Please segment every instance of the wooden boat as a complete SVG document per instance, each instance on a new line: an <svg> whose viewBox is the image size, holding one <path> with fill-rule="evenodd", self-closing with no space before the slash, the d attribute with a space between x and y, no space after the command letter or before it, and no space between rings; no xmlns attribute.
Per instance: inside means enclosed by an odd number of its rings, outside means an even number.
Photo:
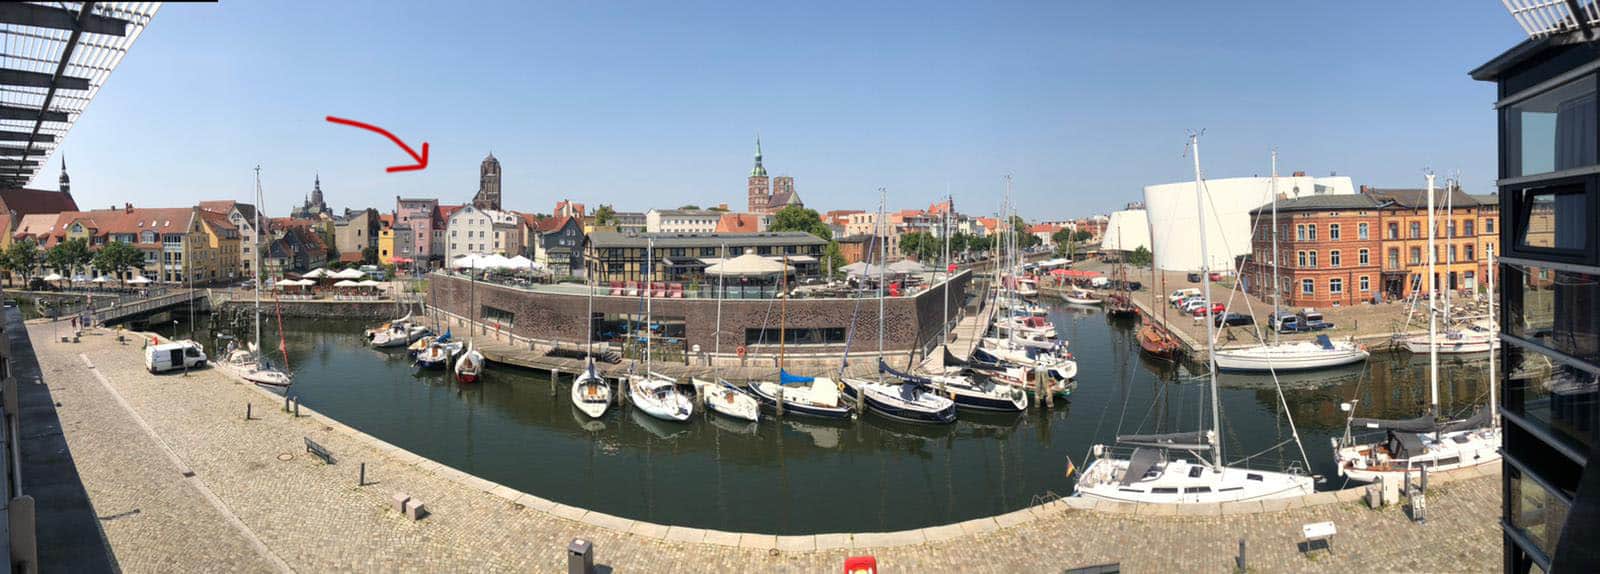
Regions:
<svg viewBox="0 0 1600 574"><path fill-rule="evenodd" d="M1178 339L1166 329L1158 324L1151 317L1143 317L1143 324L1138 332L1137 337L1142 351L1154 357L1167 360L1175 360L1181 355L1182 345Z"/></svg>

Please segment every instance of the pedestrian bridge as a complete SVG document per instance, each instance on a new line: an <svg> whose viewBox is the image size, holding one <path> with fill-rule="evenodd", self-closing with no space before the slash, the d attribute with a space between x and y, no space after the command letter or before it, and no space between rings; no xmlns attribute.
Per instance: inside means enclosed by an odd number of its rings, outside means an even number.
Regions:
<svg viewBox="0 0 1600 574"><path fill-rule="evenodd" d="M192 302L197 312L209 312L209 302L206 292L202 290L178 290L144 298L121 300L105 307L97 308L93 311L93 317L102 326L112 326L142 320L158 313L179 310L186 310Z"/></svg>

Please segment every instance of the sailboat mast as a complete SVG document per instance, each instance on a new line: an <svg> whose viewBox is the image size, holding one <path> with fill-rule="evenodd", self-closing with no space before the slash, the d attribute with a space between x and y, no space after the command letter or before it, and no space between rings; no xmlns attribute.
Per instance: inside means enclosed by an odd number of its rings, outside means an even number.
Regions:
<svg viewBox="0 0 1600 574"><path fill-rule="evenodd" d="M878 315L878 358L882 363L884 355L883 340L885 325L885 302L884 298L885 290L885 273L887 257L886 239L888 230L885 218L885 205L886 189L881 186L878 190L880 194L880 203L877 221L880 236L886 240L879 242L880 254L879 266L878 299L879 304ZM878 369L879 382L882 382L882 371Z"/></svg>
<svg viewBox="0 0 1600 574"><path fill-rule="evenodd" d="M653 256L653 239L648 239L647 244L645 275L646 285L645 296L646 306L645 337L646 346L645 351L646 367L644 375L648 378L652 369L652 350L653 320L652 312L653 269L654 265Z"/></svg>
<svg viewBox="0 0 1600 574"><path fill-rule="evenodd" d="M1271 155L1272 163L1271 186L1271 220L1273 287L1273 314L1271 323L1278 320L1280 310L1281 292L1281 285L1279 277L1278 221L1277 216L1278 199L1277 178L1278 174L1277 163L1277 150L1273 149ZM1274 344L1280 343L1279 329L1273 328Z"/></svg>
<svg viewBox="0 0 1600 574"><path fill-rule="evenodd" d="M253 342L256 347L257 361L260 362L260 314L260 294L262 287L260 254L262 249L260 241L262 192L260 181L260 168L259 164L255 167L256 177L256 198L255 221L253 227L253 271L256 276L252 278L255 282L254 289L254 333Z"/></svg>
<svg viewBox="0 0 1600 574"><path fill-rule="evenodd" d="M587 301L586 322L586 337L584 342L585 350L586 368L588 362L592 360L593 322L593 306L594 288L592 280L592 274L586 273L585 280L588 293Z"/></svg>
<svg viewBox="0 0 1600 574"><path fill-rule="evenodd" d="M1434 192L1435 192L1435 176L1431 171L1426 174L1427 189L1428 235L1427 247L1428 251L1429 318L1430 403L1431 413L1436 418L1439 414L1438 386L1437 319L1439 311L1437 303L1438 295L1436 264L1437 260L1436 239L1437 234Z"/></svg>
<svg viewBox="0 0 1600 574"><path fill-rule="evenodd" d="M1488 252L1488 275L1489 327L1491 331L1489 350L1488 373L1489 403L1491 418L1491 428L1498 428L1499 417L1496 393L1496 350L1495 345L1498 341L1498 334L1499 330L1495 316L1495 306L1496 300L1495 293L1496 265L1493 251Z"/></svg>
<svg viewBox="0 0 1600 574"><path fill-rule="evenodd" d="M1204 188L1200 164L1199 143L1199 134L1190 133L1190 144L1195 175L1195 194L1198 214L1201 255L1201 271L1205 310L1205 319L1207 330L1207 358L1211 389L1211 409L1213 429L1216 435L1213 440L1213 466L1220 469L1223 465L1223 441L1221 440L1220 405L1216 375L1216 365L1214 352L1215 334L1211 294L1210 267L1206 220Z"/></svg>
<svg viewBox="0 0 1600 574"><path fill-rule="evenodd" d="M719 272L718 277L718 289L716 307L716 323L713 347L714 345L713 356L720 356L720 339L722 335L721 328L723 295L725 280L725 274ZM727 250L727 244L724 242L721 246L722 262L728 261ZM717 374L720 379L720 369L714 369Z"/></svg>
<svg viewBox="0 0 1600 574"><path fill-rule="evenodd" d="M953 198L947 195L943 224L942 228L944 280L943 294L942 337L940 343L941 349L949 340L949 324L948 320L950 281L951 276L950 247L951 240L950 233L950 213L953 208Z"/></svg>
<svg viewBox="0 0 1600 574"><path fill-rule="evenodd" d="M786 342L786 315L788 262L786 254L782 259L784 266L780 278L780 320L779 343L779 358L778 363L781 371L784 365Z"/></svg>

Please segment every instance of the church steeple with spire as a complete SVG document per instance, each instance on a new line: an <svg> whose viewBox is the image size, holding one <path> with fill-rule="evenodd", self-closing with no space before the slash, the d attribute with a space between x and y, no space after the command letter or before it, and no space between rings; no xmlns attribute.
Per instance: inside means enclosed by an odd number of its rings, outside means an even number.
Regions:
<svg viewBox="0 0 1600 574"><path fill-rule="evenodd" d="M70 196L70 178L67 171L64 154L63 153L61 161L61 171L58 182L58 188L59 192Z"/></svg>
<svg viewBox="0 0 1600 574"><path fill-rule="evenodd" d="M766 212L770 195L770 189L771 181L764 166L759 134L756 135L756 150L754 158L754 165L747 180L748 211L752 213L762 213Z"/></svg>
<svg viewBox="0 0 1600 574"><path fill-rule="evenodd" d="M320 173L316 173L314 177L314 187L304 204L291 210L290 217L297 219L314 219L325 214L329 216L333 215L325 203L323 193L320 187Z"/></svg>

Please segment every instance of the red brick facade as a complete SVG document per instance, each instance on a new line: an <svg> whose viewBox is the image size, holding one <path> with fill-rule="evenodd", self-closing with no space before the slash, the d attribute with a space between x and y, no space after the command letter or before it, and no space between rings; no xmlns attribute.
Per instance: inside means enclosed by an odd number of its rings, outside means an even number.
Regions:
<svg viewBox="0 0 1600 574"><path fill-rule="evenodd" d="M1381 260L1380 210L1373 207L1366 209L1335 209L1315 211L1280 211L1278 215L1278 273L1283 307L1321 307L1344 306L1372 300L1380 287ZM1273 274L1271 252L1272 242L1270 213L1262 213L1255 221L1251 256L1244 269L1251 293L1271 302Z"/></svg>

